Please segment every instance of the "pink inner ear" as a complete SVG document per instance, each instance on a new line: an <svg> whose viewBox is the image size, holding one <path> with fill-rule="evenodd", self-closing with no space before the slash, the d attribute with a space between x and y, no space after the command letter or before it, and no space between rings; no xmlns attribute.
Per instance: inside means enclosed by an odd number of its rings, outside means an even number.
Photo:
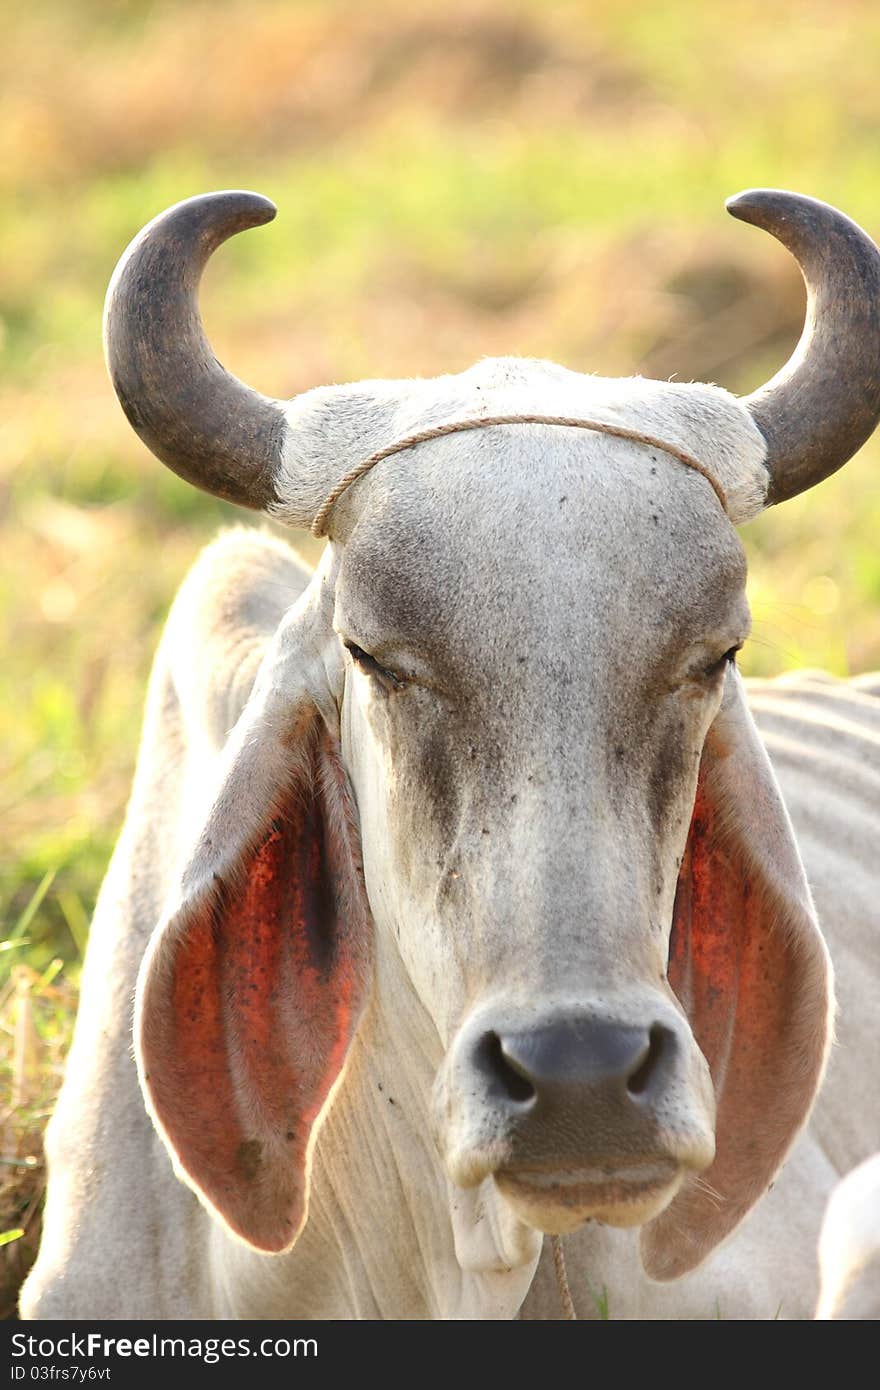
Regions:
<svg viewBox="0 0 880 1390"><path fill-rule="evenodd" d="M153 1111L185 1175L237 1234L261 1250L278 1252L292 1245L305 1219L309 1150L314 1124L339 1076L365 1000L369 962L369 921L352 836L333 830L349 821L326 803L346 795L339 763L324 750L316 753L315 788L302 797L292 792L276 811L260 843L245 855L235 882L219 883L207 900L182 910L167 929L145 987L141 1032L142 1064Z"/></svg>
<svg viewBox="0 0 880 1390"><path fill-rule="evenodd" d="M698 1264L738 1223L771 1182L792 1141L808 1115L823 1066L828 1014L828 987L824 951L815 923L796 896L785 898L755 854L748 852L744 835L719 806L715 780L703 764L688 842L679 878L669 956L668 980L686 1011L697 1042L710 1067L717 1101L716 1158L706 1173L686 1181L669 1208L643 1230L642 1253L646 1271L656 1279L676 1278ZM761 835L763 805L748 808L756 821L751 834Z"/></svg>
<svg viewBox="0 0 880 1390"><path fill-rule="evenodd" d="M775 1046L786 1034L789 1003L787 982L791 967L778 924L776 933L768 929L773 909L762 886L733 843L725 846L719 834L717 809L707 794L701 775L686 850L679 877L669 955L668 980L687 1012L694 1035L709 1065L718 1101L718 1128L723 1130L725 1115L742 1085L752 1088L766 1079L770 1084L779 1054ZM716 1170L727 1154L721 1152L711 1172L718 1178Z"/></svg>

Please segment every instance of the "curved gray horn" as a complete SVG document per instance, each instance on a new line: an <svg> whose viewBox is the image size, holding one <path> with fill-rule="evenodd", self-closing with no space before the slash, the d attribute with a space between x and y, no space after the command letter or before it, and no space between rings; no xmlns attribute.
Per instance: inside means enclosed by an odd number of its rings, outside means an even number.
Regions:
<svg viewBox="0 0 880 1390"><path fill-rule="evenodd" d="M271 201L251 192L229 191L197 196L171 207L144 228L122 256L110 283L105 306L104 331L105 353L111 380L129 421L144 443L177 474L204 490L247 507L262 509L276 500L272 476L279 461L284 430L283 405L257 393L229 374L215 359L203 331L197 300L200 277L208 258L231 234L271 221L277 211Z"/></svg>
<svg viewBox="0 0 880 1390"><path fill-rule="evenodd" d="M799 343L787 364L765 385L743 400L767 443L770 478L767 505L793 497L838 470L871 435L880 418L880 250L853 221L823 202L785 191L760 189L744 192L726 201L727 210L735 217L763 228L777 238L797 259L807 287L806 323Z"/></svg>

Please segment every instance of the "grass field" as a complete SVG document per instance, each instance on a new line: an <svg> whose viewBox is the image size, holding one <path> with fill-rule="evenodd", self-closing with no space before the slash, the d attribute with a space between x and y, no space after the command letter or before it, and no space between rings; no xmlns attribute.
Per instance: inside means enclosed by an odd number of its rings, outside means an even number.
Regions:
<svg viewBox="0 0 880 1390"><path fill-rule="evenodd" d="M34 0L6 21L0 65L0 605L5 636L0 691L4 827L0 879L4 939L0 948L0 1234L6 1312L35 1243L41 1187L38 1139L58 1082L91 910L127 799L149 661L172 593L198 548L234 511L190 490L149 457L128 429L105 378L99 347L103 292L117 256L138 228L165 205L206 188L253 186L279 203L278 221L231 244L209 269L204 311L218 355L247 381L279 397L324 381L454 371L489 353L548 356L585 371L708 379L745 391L773 373L798 337L804 307L800 280L782 249L724 216L724 196L756 183L795 188L839 204L876 235L880 230L878 51L880 10L868 0L734 0L721 7L694 1L475 0L440 8L392 0L373 7L342 0L164 3ZM828 484L745 529L756 631L742 665L764 675L808 663L844 673L880 666L880 445L874 443Z"/></svg>

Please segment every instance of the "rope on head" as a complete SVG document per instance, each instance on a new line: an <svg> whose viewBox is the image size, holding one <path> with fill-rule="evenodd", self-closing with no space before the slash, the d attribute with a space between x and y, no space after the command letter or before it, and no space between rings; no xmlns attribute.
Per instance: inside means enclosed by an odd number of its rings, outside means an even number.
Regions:
<svg viewBox="0 0 880 1390"><path fill-rule="evenodd" d="M321 504L312 523L311 532L315 537L322 537L332 508L343 493L382 460L427 441L455 433L493 426L513 424L539 424L581 428L628 440L661 450L702 475L713 488L726 514L728 510L725 494L708 468L691 454L656 437L628 427L600 420L572 417L525 414L486 416L450 422L422 430L379 450L360 462L341 478Z"/></svg>

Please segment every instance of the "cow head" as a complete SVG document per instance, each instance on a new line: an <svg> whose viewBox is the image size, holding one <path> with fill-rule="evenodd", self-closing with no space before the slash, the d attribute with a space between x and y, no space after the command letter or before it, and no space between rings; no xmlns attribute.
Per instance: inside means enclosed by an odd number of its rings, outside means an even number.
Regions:
<svg viewBox="0 0 880 1390"><path fill-rule="evenodd" d="M548 363L502 359L435 381L369 383L312 391L286 405L254 394L217 365L203 336L195 295L204 260L229 234L274 215L255 194L216 194L179 205L148 226L122 259L108 297L106 336L113 383L135 428L162 460L197 485L301 527L325 514L329 544L311 586L274 635L249 702L223 750L218 784L176 899L156 931L137 985L136 1048L147 1104L181 1174L236 1235L265 1252L289 1249L306 1221L311 1150L344 1073L368 998L387 1020L418 1013L421 1049L439 1161L454 1188L488 1187L508 1218L533 1231L566 1232L589 1218L642 1228L643 1262L654 1277L673 1277L696 1265L764 1192L809 1111L825 1063L831 995L829 967L785 811L744 702L734 655L749 631L743 554L733 526L839 468L880 416L880 257L871 241L835 210L792 194L742 194L730 210L771 230L797 255L809 287L809 324L792 362L766 387L741 402L716 387L584 377ZM438 434L376 464L324 509L322 503L359 461L429 428L501 415L542 419ZM599 428L546 422L578 417Z"/></svg>

